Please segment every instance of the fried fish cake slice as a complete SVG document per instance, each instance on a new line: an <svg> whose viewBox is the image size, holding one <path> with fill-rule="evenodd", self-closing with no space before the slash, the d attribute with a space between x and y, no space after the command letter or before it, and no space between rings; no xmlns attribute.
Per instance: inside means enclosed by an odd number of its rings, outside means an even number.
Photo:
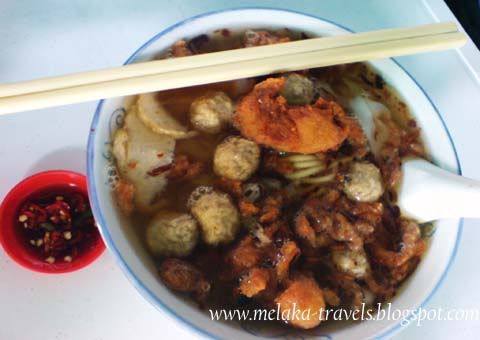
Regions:
<svg viewBox="0 0 480 340"><path fill-rule="evenodd" d="M244 136L256 142L280 151L303 153L308 154L337 149L348 136L351 127L345 121L346 115L342 108L336 103L321 98L312 105L296 106L288 105L287 101L279 93L285 82L284 77L270 78L256 85L251 92L238 102L234 119L234 123Z"/></svg>

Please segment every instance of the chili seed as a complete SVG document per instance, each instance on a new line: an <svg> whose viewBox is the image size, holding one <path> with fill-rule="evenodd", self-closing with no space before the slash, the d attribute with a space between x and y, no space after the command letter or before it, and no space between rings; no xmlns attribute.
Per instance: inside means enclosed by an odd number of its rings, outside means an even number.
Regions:
<svg viewBox="0 0 480 340"><path fill-rule="evenodd" d="M50 256L46 258L45 261L50 264L53 264L55 262L55 258L52 256Z"/></svg>
<svg viewBox="0 0 480 340"><path fill-rule="evenodd" d="M70 240L72 237L72 233L69 231L65 231L63 234L63 235L66 240Z"/></svg>
<svg viewBox="0 0 480 340"><path fill-rule="evenodd" d="M76 257L77 247L70 242L74 241L80 243L89 241L89 229L94 222L86 198L79 194L74 194L70 197L59 193L41 199L40 203L26 203L16 216L19 227L24 226L28 233L25 241L29 246L36 248L41 255L40 259L49 264L73 262L73 258ZM76 222L72 225L72 221ZM72 206L69 205L73 202Z"/></svg>

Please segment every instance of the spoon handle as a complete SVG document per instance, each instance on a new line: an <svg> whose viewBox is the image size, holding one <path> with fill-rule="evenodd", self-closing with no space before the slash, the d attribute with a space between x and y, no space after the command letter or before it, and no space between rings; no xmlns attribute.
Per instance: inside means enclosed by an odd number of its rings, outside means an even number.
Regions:
<svg viewBox="0 0 480 340"><path fill-rule="evenodd" d="M403 214L413 218L421 222L427 222L439 219L467 217L480 218L480 181L474 180L451 173L424 160L418 159L412 159L405 162L403 166L403 179L399 189L399 206Z"/></svg>

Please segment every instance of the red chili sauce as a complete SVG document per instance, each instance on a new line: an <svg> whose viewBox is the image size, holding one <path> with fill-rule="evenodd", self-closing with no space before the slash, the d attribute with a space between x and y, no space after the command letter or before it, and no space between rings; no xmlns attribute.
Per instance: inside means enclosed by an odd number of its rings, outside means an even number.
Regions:
<svg viewBox="0 0 480 340"><path fill-rule="evenodd" d="M52 264L56 262L72 262L82 253L91 248L99 233L95 223L87 196L74 188L67 189L63 188L53 188L34 195L26 200L21 206L17 215L17 224L28 248L46 262Z"/></svg>

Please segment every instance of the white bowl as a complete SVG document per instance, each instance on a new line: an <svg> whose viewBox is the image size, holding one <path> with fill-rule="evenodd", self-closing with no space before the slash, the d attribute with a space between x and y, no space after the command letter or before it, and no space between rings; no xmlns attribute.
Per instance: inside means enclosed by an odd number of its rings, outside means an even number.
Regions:
<svg viewBox="0 0 480 340"><path fill-rule="evenodd" d="M241 325L235 322L220 322L211 320L209 314L200 310L188 300L171 292L159 280L153 261L143 248L140 241L126 220L122 218L111 195L108 179L112 166L112 157L109 151L110 135L122 123L124 98L99 101L88 142L87 164L89 191L93 212L107 246L128 278L144 297L161 310L170 314L173 320L181 321L202 335L221 338L293 337L301 335L305 337L346 338L365 338L386 336L399 329L409 321L413 321L412 316L403 320L383 320L344 324L332 323L309 333L300 333L295 330L264 329L261 323L256 326ZM330 35L345 34L351 30L327 20L300 13L283 10L260 8L243 8L204 14L182 21L161 32L145 43L127 60L125 64L152 59L159 51L164 51L176 41L182 38L190 38L222 28L236 29L259 28L282 28L287 27L312 35ZM454 146L443 120L428 96L414 79L393 59L371 62L387 82L395 87L411 109L422 131L424 140L435 164L460 174L460 167ZM445 220L436 223L436 232L431 238L431 245L417 269L392 302L392 309L412 310L425 305L442 281L455 254L461 231L462 220Z"/></svg>

